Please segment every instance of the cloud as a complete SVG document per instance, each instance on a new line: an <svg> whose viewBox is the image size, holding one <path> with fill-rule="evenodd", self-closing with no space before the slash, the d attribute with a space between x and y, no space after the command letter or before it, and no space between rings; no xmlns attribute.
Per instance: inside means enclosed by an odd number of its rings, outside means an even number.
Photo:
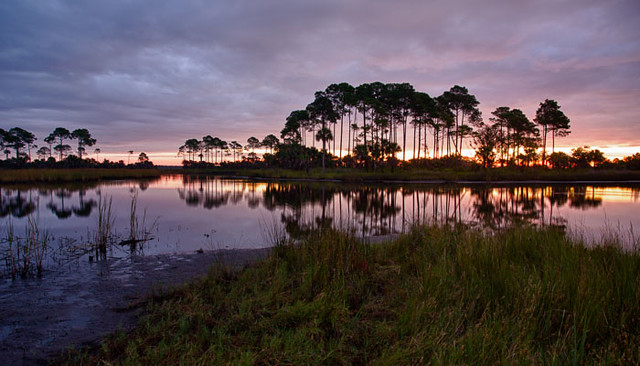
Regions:
<svg viewBox="0 0 640 366"><path fill-rule="evenodd" d="M445 1L330 1L308 2L291 0L247 1L191 1L171 2L115 0L89 3L60 1L10 0L0 3L0 119L4 128L20 125L43 137L56 127L89 128L105 151L129 150L130 145L149 152L175 150L185 139L209 134L229 140L245 141L248 136L279 132L289 111L305 107L315 91L344 80L355 85L365 82L411 82L416 88L436 96L456 84L465 85L478 96L485 116L501 104L520 108L532 118L538 103L548 97L558 100L572 120L574 131L563 143L583 144L596 139L640 145L640 137L632 131L638 127L640 84L640 27L636 21L640 8L636 1ZM616 125L602 135L602 126Z"/></svg>

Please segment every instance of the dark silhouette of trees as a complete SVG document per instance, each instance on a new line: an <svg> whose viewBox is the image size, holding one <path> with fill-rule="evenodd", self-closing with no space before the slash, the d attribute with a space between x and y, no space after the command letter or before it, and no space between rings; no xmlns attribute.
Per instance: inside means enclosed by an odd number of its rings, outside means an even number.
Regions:
<svg viewBox="0 0 640 366"><path fill-rule="evenodd" d="M274 135L273 134L269 134L262 139L261 145L267 148L272 155L274 151L274 150L280 142L278 138Z"/></svg>
<svg viewBox="0 0 640 366"><path fill-rule="evenodd" d="M544 165L546 161L546 154L547 136L550 131L552 134L552 152L554 152L555 142L555 136L567 136L570 132L570 120L560 109L560 105L554 100L547 99L543 102L541 102L539 107L536 112L535 122L542 127L543 148L542 159Z"/></svg>
<svg viewBox="0 0 640 366"><path fill-rule="evenodd" d="M475 96L469 93L466 87L456 85L442 95L445 103L454 115L455 127L454 131L448 130L447 143L449 145L450 134L453 134L453 141L454 153L458 155L461 154L463 146L463 139L471 134L472 130L469 126L465 126L465 116L469 124L476 125L481 121L480 116L480 111L476 108L479 104ZM449 148L446 150L449 152Z"/></svg>
<svg viewBox="0 0 640 366"><path fill-rule="evenodd" d="M47 157L51 155L51 152L49 147L43 146L38 149L36 153L38 157L38 158L43 160L47 158Z"/></svg>
<svg viewBox="0 0 640 366"><path fill-rule="evenodd" d="M261 147L262 146L260 142L257 138L252 136L247 139L247 144L245 147L245 149L249 151L249 150L253 153L255 153L255 149L257 149Z"/></svg>
<svg viewBox="0 0 640 366"><path fill-rule="evenodd" d="M310 119L309 114L307 110L298 110L290 113L286 120L285 126L281 132L281 137L285 143L302 143L302 138L304 125L306 125Z"/></svg>
<svg viewBox="0 0 640 366"><path fill-rule="evenodd" d="M201 142L196 139L192 138L185 141L185 142L179 149L179 155L182 155L187 154L187 160L190 161L195 161L196 154L200 151L200 143Z"/></svg>
<svg viewBox="0 0 640 366"><path fill-rule="evenodd" d="M496 156L496 149L499 143L499 133L496 127L496 125L492 126L485 125L474 133L473 140L474 147L476 151L476 156L481 163L483 167L489 167L493 166Z"/></svg>
<svg viewBox="0 0 640 366"><path fill-rule="evenodd" d="M65 128L61 127L57 127L45 140L45 142L51 141L53 144L56 139L60 141L53 149L59 153L59 160L63 160L63 154L71 150L71 148L69 145L65 145L64 142L65 139L70 139L71 135L70 131Z"/></svg>
<svg viewBox="0 0 640 366"><path fill-rule="evenodd" d="M31 159L30 153L30 149L36 138L34 134L28 131L18 127L14 127L7 131L0 128L0 143L7 160L12 148L15 152L15 160L22 159L27 161ZM21 151L26 145L28 154Z"/></svg>
<svg viewBox="0 0 640 366"><path fill-rule="evenodd" d="M522 164L527 163L531 160L532 154L538 147L539 131L533 122L531 122L521 110L504 106L496 108L491 114L495 117L490 118L498 133L498 149L500 161L503 166L507 163L514 165L519 159Z"/></svg>
<svg viewBox="0 0 640 366"><path fill-rule="evenodd" d="M77 139L78 143L77 149L79 158L81 159L86 150L86 146L91 147L96 143L96 139L93 138L87 129L75 129L71 134L71 138Z"/></svg>
<svg viewBox="0 0 640 366"><path fill-rule="evenodd" d="M599 149L591 150L588 146L581 147L575 148L571 150L572 154L573 162L575 167L580 168L598 167L607 161L603 153Z"/></svg>
<svg viewBox="0 0 640 366"><path fill-rule="evenodd" d="M323 170L325 167L325 163L327 151L326 150L327 141L330 141L333 137L330 130L327 126L327 123L335 123L338 115L335 110L332 102L325 92L319 91L315 93L315 100L306 107L308 114L313 125L320 125L320 129L316 135L314 136L317 141L322 141L322 154L323 152L322 164Z"/></svg>

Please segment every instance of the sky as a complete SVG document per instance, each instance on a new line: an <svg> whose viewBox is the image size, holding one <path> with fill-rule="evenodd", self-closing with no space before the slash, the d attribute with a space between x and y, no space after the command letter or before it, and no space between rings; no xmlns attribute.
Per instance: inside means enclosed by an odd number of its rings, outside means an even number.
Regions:
<svg viewBox="0 0 640 366"><path fill-rule="evenodd" d="M499 105L522 109L531 120L541 100L555 99L571 121L571 134L555 142L563 149L585 145L601 149L610 157L626 156L640 149L640 2L611 0L496 0L480 1L430 0L365 1L245 0L111 0L107 1L3 0L0 4L0 127L6 129L17 126L35 133L39 142L57 127L89 129L106 158L127 160L126 151L146 152L155 163L178 164L177 149L187 139L210 135L243 143L251 136L278 135L290 111L303 108L312 101L314 92L334 83L409 82L417 89L436 97L455 85L465 86L478 98L485 121Z"/></svg>

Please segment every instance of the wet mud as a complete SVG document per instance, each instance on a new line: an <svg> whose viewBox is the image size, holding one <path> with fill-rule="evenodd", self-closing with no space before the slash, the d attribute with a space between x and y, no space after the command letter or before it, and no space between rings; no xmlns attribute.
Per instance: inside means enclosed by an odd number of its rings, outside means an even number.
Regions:
<svg viewBox="0 0 640 366"><path fill-rule="evenodd" d="M143 307L138 306L146 296L192 280L207 273L211 265L223 263L237 269L261 259L267 255L268 249L249 250L224 250L204 253L161 255L123 258L91 263L73 263L45 272L42 278L22 279L2 279L0 283L0 360L3 365L38 365L47 363L70 347L96 343L103 337L119 329L131 329Z"/></svg>

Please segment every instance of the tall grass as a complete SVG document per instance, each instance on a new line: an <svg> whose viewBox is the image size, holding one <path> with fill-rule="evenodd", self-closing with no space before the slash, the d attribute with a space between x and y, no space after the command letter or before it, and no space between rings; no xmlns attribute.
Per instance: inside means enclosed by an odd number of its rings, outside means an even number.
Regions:
<svg viewBox="0 0 640 366"><path fill-rule="evenodd" d="M99 192L98 199L98 205L96 231L93 234L92 244L95 251L96 258L106 258L108 248L114 241L113 229L115 221L115 217L112 211L112 197L106 198Z"/></svg>
<svg viewBox="0 0 640 366"><path fill-rule="evenodd" d="M15 231L13 226L13 222L9 221L4 235L0 242L4 247L2 249L7 271L15 279L18 275L22 277L26 277L32 274L42 275L43 269L43 261L46 255L51 237L48 230L41 228L37 219L29 215L27 218L23 237L18 236Z"/></svg>
<svg viewBox="0 0 640 366"><path fill-rule="evenodd" d="M106 340L97 353L70 359L70 363L143 364L325 364L365 365L372 364L638 364L640 360L640 258L639 252L625 252L612 245L590 248L566 239L563 234L555 230L520 227L495 234L484 233L463 227L421 226L394 241L376 245L368 245L347 234L333 231L312 234L306 239L295 243L279 240L268 260L238 273L216 268L204 279L151 300L146 314L131 334L120 333Z"/></svg>
<svg viewBox="0 0 640 366"><path fill-rule="evenodd" d="M143 246L138 246L139 243L144 243L151 239L150 235L157 224L157 217L149 226L147 223L147 211L145 208L141 218L137 212L137 192L131 196L129 215L129 238L121 242L121 244L129 244L131 254L141 250Z"/></svg>

